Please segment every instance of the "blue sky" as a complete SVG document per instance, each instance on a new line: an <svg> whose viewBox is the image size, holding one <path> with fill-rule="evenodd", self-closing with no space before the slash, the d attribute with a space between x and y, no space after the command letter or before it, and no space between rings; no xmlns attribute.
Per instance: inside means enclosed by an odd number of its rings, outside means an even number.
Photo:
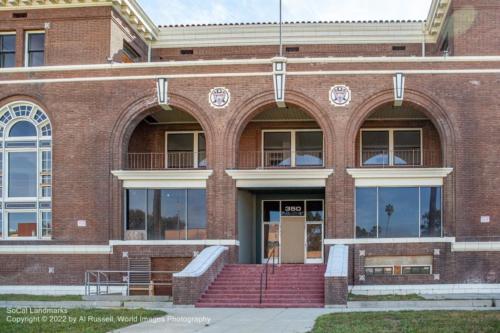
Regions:
<svg viewBox="0 0 500 333"><path fill-rule="evenodd" d="M279 0L139 0L140 3L157 25L243 22L261 22L278 21ZM283 19L287 21L317 20L347 20L404 19L425 19L432 0L283 0L284 14Z"/></svg>

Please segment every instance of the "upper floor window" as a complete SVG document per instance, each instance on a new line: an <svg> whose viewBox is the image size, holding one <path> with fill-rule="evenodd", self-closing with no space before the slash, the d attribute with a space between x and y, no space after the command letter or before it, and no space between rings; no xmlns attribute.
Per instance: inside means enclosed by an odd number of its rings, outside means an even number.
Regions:
<svg viewBox="0 0 500 333"><path fill-rule="evenodd" d="M127 56L129 61L125 61L128 62L138 62L141 60L141 56L130 44L125 41L123 43L123 50L124 52Z"/></svg>
<svg viewBox="0 0 500 333"><path fill-rule="evenodd" d="M26 66L30 67L43 66L45 63L45 32L26 32L26 47L25 62Z"/></svg>
<svg viewBox="0 0 500 333"><path fill-rule="evenodd" d="M15 62L16 34L0 34L0 68L15 67Z"/></svg>
<svg viewBox="0 0 500 333"><path fill-rule="evenodd" d="M263 151L262 149L264 167L294 167L319 166L323 166L323 134L321 130L289 130L275 131L271 130L263 132Z"/></svg>
<svg viewBox="0 0 500 333"><path fill-rule="evenodd" d="M0 239L33 239L50 238L52 229L51 199L52 195L52 162L51 139L52 133L50 121L44 111L35 105L27 102L9 104L0 109Z"/></svg>
<svg viewBox="0 0 500 333"><path fill-rule="evenodd" d="M361 162L363 166L418 166L422 165L422 129L362 129L360 142Z"/></svg>
<svg viewBox="0 0 500 333"><path fill-rule="evenodd" d="M194 131L192 132L166 132L166 164L168 168L204 168L207 166L206 153L206 141L204 132Z"/></svg>

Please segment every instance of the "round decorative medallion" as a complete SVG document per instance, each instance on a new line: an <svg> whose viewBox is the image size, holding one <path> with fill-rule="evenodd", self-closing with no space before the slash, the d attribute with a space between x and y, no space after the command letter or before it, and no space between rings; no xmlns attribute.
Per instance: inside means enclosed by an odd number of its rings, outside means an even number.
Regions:
<svg viewBox="0 0 500 333"><path fill-rule="evenodd" d="M336 85L331 88L329 95L330 100L331 104L337 107L347 106L350 102L351 100L351 91L349 87L345 85Z"/></svg>
<svg viewBox="0 0 500 333"><path fill-rule="evenodd" d="M230 102L230 93L228 89L224 87L216 87L212 89L211 88L209 95L209 102L212 107L217 109L224 108L228 106Z"/></svg>

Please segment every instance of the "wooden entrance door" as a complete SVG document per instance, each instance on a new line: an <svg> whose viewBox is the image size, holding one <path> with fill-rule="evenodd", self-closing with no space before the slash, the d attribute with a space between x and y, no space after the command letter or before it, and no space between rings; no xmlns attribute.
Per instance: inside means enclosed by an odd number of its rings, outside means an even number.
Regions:
<svg viewBox="0 0 500 333"><path fill-rule="evenodd" d="M304 263L305 252L304 247L305 232L304 228L305 220L304 216L283 216L281 220L281 247L282 263Z"/></svg>

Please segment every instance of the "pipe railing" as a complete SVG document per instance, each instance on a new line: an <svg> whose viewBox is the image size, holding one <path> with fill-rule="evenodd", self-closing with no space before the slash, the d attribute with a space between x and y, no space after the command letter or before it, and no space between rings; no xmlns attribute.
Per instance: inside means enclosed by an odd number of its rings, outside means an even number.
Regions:
<svg viewBox="0 0 500 333"><path fill-rule="evenodd" d="M127 153L126 169L131 170L151 170L174 169L187 169L206 168L206 152L168 152L167 154L163 153Z"/></svg>
<svg viewBox="0 0 500 333"><path fill-rule="evenodd" d="M157 286L172 286L172 275L178 271L114 271L97 270L93 271L85 271L85 296L96 295L106 295L110 294L110 289L115 289L124 288L128 297L131 290L149 290ZM156 279L152 279L152 275L168 275L168 279L171 282L164 282L163 280L155 281L158 277ZM143 281L145 280L144 276L136 276L139 275L145 275L148 281Z"/></svg>
<svg viewBox="0 0 500 333"><path fill-rule="evenodd" d="M275 250L278 245L280 245L276 242L273 242L272 245L271 249L268 253L268 257L260 276L260 291L259 302L261 305L263 298L263 289L267 290L268 282L268 266L271 259L272 259L272 274L274 274L275 270ZM265 280L265 285L264 283Z"/></svg>
<svg viewBox="0 0 500 333"><path fill-rule="evenodd" d="M440 167L442 164L442 160L440 151L434 150L410 149L396 149L392 150L382 149L362 149L361 156L363 167Z"/></svg>
<svg viewBox="0 0 500 333"><path fill-rule="evenodd" d="M238 169L250 169L267 168L271 169L276 168L276 169L293 168L319 168L324 166L323 157L323 150L298 150L294 151L290 150L266 150L262 151L240 151L238 157Z"/></svg>

